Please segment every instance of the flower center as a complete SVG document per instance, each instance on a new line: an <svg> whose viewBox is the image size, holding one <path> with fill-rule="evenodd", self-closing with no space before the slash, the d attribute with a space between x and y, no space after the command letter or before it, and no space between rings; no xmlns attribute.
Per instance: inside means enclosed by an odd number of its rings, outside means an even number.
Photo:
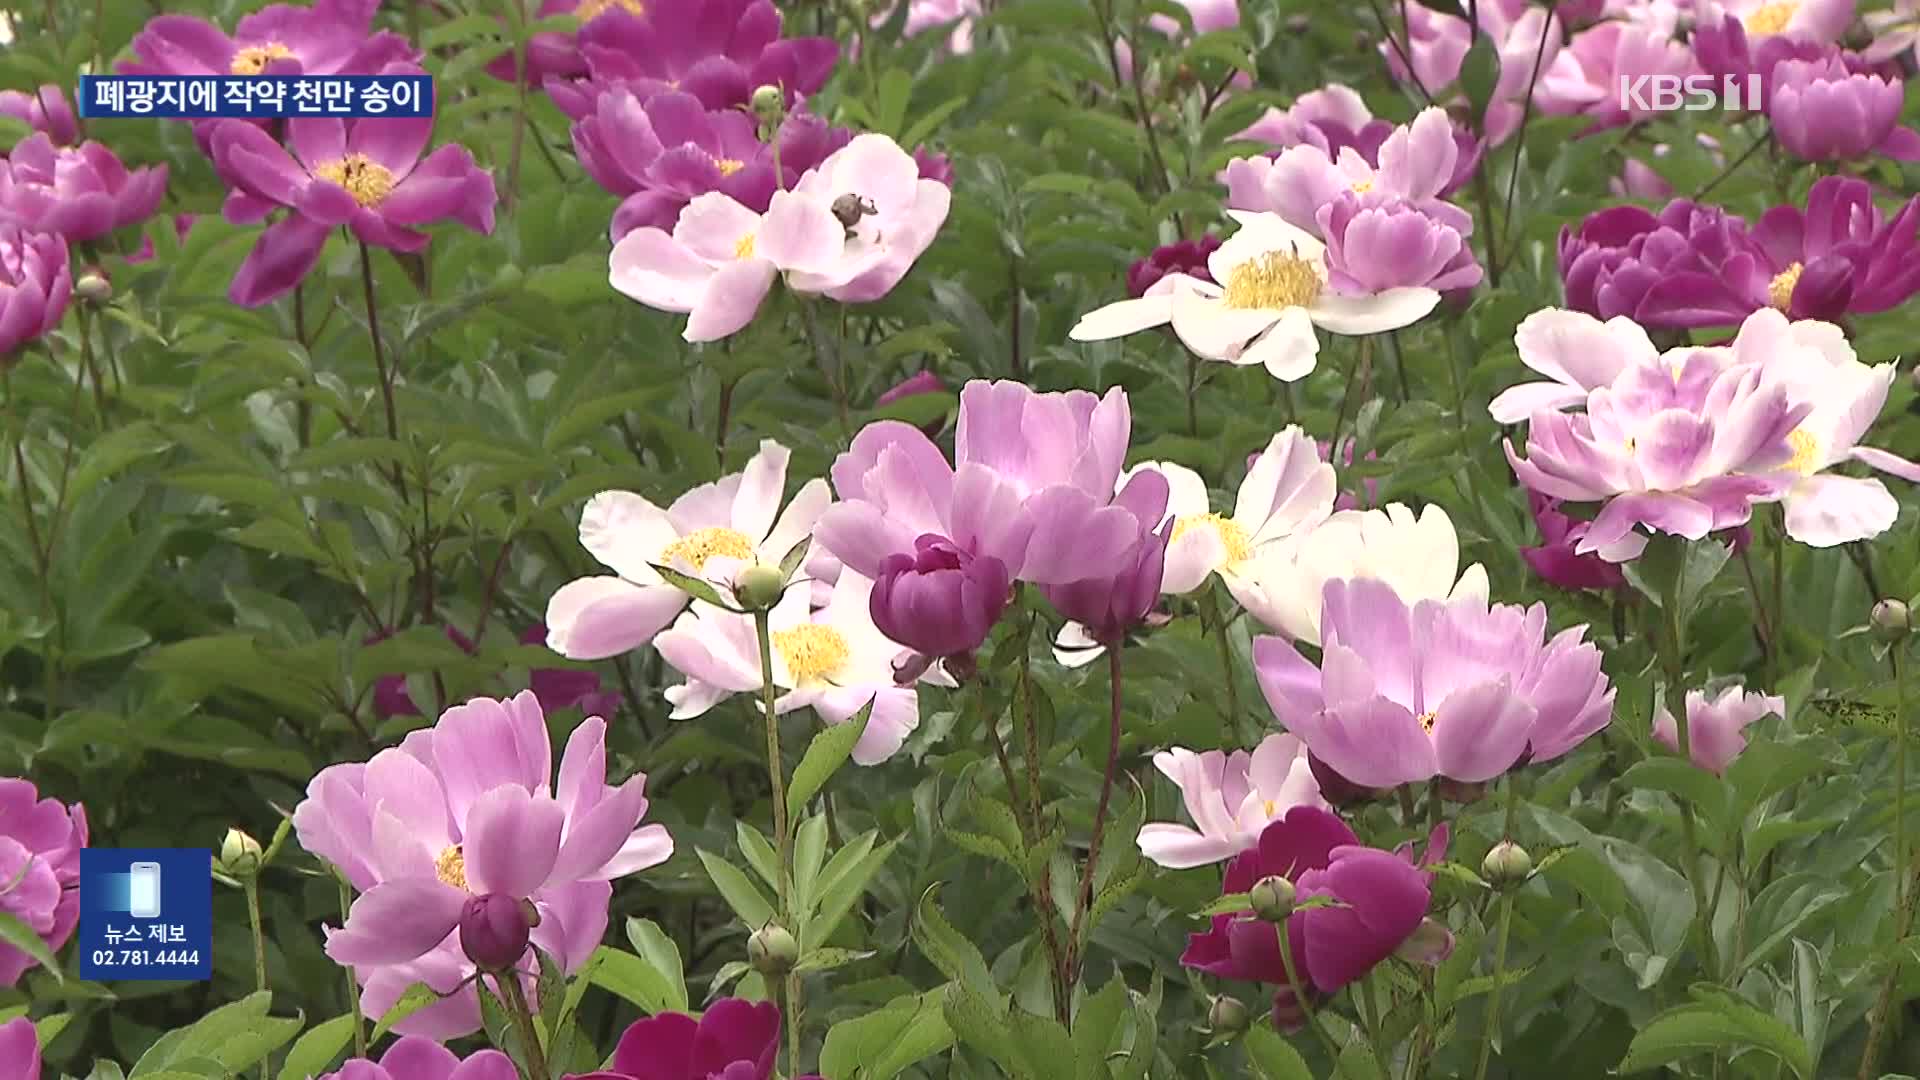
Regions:
<svg viewBox="0 0 1920 1080"><path fill-rule="evenodd" d="M753 544L746 535L733 529L721 527L706 527L684 535L667 546L662 553L662 561L669 564L682 563L696 570L702 569L707 561L715 555L744 560L751 559L754 554Z"/></svg>
<svg viewBox="0 0 1920 1080"><path fill-rule="evenodd" d="M1794 454L1783 467L1804 476L1811 475L1817 470L1819 445L1816 437L1802 427L1791 432L1786 439Z"/></svg>
<svg viewBox="0 0 1920 1080"><path fill-rule="evenodd" d="M436 877L444 884L464 892L468 890L468 886L462 845L456 844L447 847L440 853L435 862Z"/></svg>
<svg viewBox="0 0 1920 1080"><path fill-rule="evenodd" d="M1317 297L1321 287L1321 281L1312 263L1291 253L1269 251L1232 269L1225 287L1226 307L1238 309L1276 309L1307 306Z"/></svg>
<svg viewBox="0 0 1920 1080"><path fill-rule="evenodd" d="M1432 711L1428 711L1419 715L1417 719L1423 730L1426 734L1431 735L1433 731L1436 717L1436 713Z"/></svg>
<svg viewBox="0 0 1920 1080"><path fill-rule="evenodd" d="M797 685L829 678L840 670L849 659L850 651L844 636L834 628L819 624L807 624L786 630L771 633L772 645L779 653Z"/></svg>
<svg viewBox="0 0 1920 1080"><path fill-rule="evenodd" d="M579 21L585 23L614 8L618 8L636 16L644 15L646 9L640 0L581 0L574 12Z"/></svg>
<svg viewBox="0 0 1920 1080"><path fill-rule="evenodd" d="M1263 808L1264 816L1271 818L1275 816L1277 811L1277 806L1275 800L1269 799L1265 799L1262 804Z"/></svg>
<svg viewBox="0 0 1920 1080"><path fill-rule="evenodd" d="M739 159L721 158L716 161L716 166L722 177L730 177L745 167L745 162Z"/></svg>
<svg viewBox="0 0 1920 1080"><path fill-rule="evenodd" d="M1370 178L1363 178L1353 182L1351 186L1351 190L1356 193L1365 193L1370 191L1373 187L1373 180Z"/></svg>
<svg viewBox="0 0 1920 1080"><path fill-rule="evenodd" d="M1219 538L1226 553L1226 566L1236 565L1249 557L1251 549L1250 538L1244 526L1217 513L1201 515L1193 515L1176 520L1170 540L1176 540L1183 534L1195 528L1205 527L1213 530Z"/></svg>
<svg viewBox="0 0 1920 1080"><path fill-rule="evenodd" d="M271 61L288 58L294 55L286 45L276 42L269 42L263 45L243 47L237 50L230 64L231 75L242 76L253 76L260 75Z"/></svg>
<svg viewBox="0 0 1920 1080"><path fill-rule="evenodd" d="M1779 2L1766 3L1749 14L1744 21L1748 31L1758 34L1777 34L1785 29L1798 9L1798 3L1787 0L1779 0Z"/></svg>
<svg viewBox="0 0 1920 1080"><path fill-rule="evenodd" d="M314 174L337 184L346 190L360 206L370 208L378 206L392 191L396 183L393 172L360 153L350 153L338 161L326 163L314 169Z"/></svg>
<svg viewBox="0 0 1920 1080"><path fill-rule="evenodd" d="M1783 312L1788 309L1792 295L1802 275L1804 267L1801 262L1796 261L1783 271L1771 279L1767 289L1770 305L1774 308Z"/></svg>
<svg viewBox="0 0 1920 1080"><path fill-rule="evenodd" d="M749 232L737 241L734 253L735 260L742 260L752 258L755 252L755 236Z"/></svg>

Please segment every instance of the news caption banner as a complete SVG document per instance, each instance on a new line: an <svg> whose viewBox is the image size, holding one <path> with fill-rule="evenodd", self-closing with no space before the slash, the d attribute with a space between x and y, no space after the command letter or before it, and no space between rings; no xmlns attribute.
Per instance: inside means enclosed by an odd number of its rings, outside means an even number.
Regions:
<svg viewBox="0 0 1920 1080"><path fill-rule="evenodd" d="M81 850L79 943L80 977L95 982L139 980L196 981L211 978L211 946L212 852L205 848L87 848Z"/></svg>
<svg viewBox="0 0 1920 1080"><path fill-rule="evenodd" d="M427 117L433 115L433 83L430 75L311 76L262 74L234 76L80 76L79 107L82 118L265 119L311 117L362 118L371 117Z"/></svg>

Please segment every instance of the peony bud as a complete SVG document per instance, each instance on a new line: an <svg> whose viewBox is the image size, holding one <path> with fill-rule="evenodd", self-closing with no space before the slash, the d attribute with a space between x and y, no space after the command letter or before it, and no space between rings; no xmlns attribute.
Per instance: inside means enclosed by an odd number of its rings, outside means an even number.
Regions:
<svg viewBox="0 0 1920 1080"><path fill-rule="evenodd" d="M783 927L771 923L749 936L747 951L750 963L760 974L772 976L782 975L791 970L798 959L798 944L792 934Z"/></svg>
<svg viewBox="0 0 1920 1080"><path fill-rule="evenodd" d="M1244 1004L1233 997L1223 995L1214 998L1208 1016L1208 1028L1214 1034L1220 1036L1233 1036L1242 1033L1250 1025L1250 1012Z"/></svg>
<svg viewBox="0 0 1920 1080"><path fill-rule="evenodd" d="M73 284L73 294L80 299L97 304L105 303L112 298L113 292L110 280L105 271L98 267L86 267Z"/></svg>
<svg viewBox="0 0 1920 1080"><path fill-rule="evenodd" d="M1888 598L1875 603L1870 615L1871 625L1876 636L1882 640L1890 643L1899 641L1912 630L1911 614L1907 605L1899 600Z"/></svg>
<svg viewBox="0 0 1920 1080"><path fill-rule="evenodd" d="M756 87L750 98L750 109L764 130L771 131L778 128L786 117L786 103L784 94L778 86L769 84Z"/></svg>
<svg viewBox="0 0 1920 1080"><path fill-rule="evenodd" d="M1529 854L1520 846L1510 841L1502 841L1491 849L1483 861L1481 869L1484 878L1497 887L1506 887L1523 883L1532 871L1533 865Z"/></svg>
<svg viewBox="0 0 1920 1080"><path fill-rule="evenodd" d="M503 972L515 967L527 950L531 928L538 923L538 916L529 902L505 894L493 893L468 899L459 922L459 937L463 952L484 972Z"/></svg>
<svg viewBox="0 0 1920 1080"><path fill-rule="evenodd" d="M224 837L219 857L220 869L226 874L236 877L250 877L258 872L262 859L262 847L256 839L240 829L230 828Z"/></svg>
<svg viewBox="0 0 1920 1080"><path fill-rule="evenodd" d="M751 611L768 611L777 604L785 590L786 582L778 567L756 564L745 569L738 574L734 583L734 595L741 605Z"/></svg>
<svg viewBox="0 0 1920 1080"><path fill-rule="evenodd" d="M1264 921L1275 923L1284 922L1293 913L1295 900L1295 889L1292 883L1284 877L1268 876L1257 881L1249 892L1250 905L1255 914Z"/></svg>

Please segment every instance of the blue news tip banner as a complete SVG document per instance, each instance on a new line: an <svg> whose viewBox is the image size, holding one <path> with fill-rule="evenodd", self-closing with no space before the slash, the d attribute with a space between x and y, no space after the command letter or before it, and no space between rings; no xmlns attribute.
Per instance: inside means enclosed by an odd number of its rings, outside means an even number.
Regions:
<svg viewBox="0 0 1920 1080"><path fill-rule="evenodd" d="M146 980L190 981L211 979L212 852L205 848L172 849L86 848L81 850L80 915L78 938L81 978L91 981Z"/></svg>
<svg viewBox="0 0 1920 1080"><path fill-rule="evenodd" d="M341 118L390 117L429 117L433 115L433 85L431 75L298 76L278 75L209 76L81 76L78 89L80 115L85 118L173 118L178 119L336 117Z"/></svg>

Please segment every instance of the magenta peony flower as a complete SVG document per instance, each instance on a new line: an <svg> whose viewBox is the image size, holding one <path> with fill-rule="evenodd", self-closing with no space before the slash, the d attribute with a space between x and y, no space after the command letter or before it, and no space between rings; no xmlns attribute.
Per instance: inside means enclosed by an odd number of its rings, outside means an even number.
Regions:
<svg viewBox="0 0 1920 1080"><path fill-rule="evenodd" d="M154 258L155 252L151 236L143 234L140 247L135 253L125 256L125 261L130 265L136 265L148 262ZM176 238L183 244L197 220L198 215L187 213L171 215Z"/></svg>
<svg viewBox="0 0 1920 1080"><path fill-rule="evenodd" d="M672 854L672 840L661 825L638 825L647 808L642 773L615 787L605 783L605 721L591 717L573 729L555 783L548 730L536 698L529 690L505 702L482 698L448 709L433 727L410 733L398 748L383 750L370 761L329 766L314 778L293 817L302 847L337 866L359 892L344 927L329 932L326 952L363 982L368 1013L383 1011L415 980L453 995L403 1022L404 1033L446 1038L465 1034L480 1025L479 1001L471 985L461 986L476 970L455 939L468 898L494 893L531 901L540 917L531 940L570 973L580 968L604 934L612 880L658 864Z"/></svg>
<svg viewBox="0 0 1920 1080"><path fill-rule="evenodd" d="M1056 585L1118 570L1138 539L1141 521L1112 500L1132 425L1126 393L1117 387L1098 399L1090 392L1038 393L1016 382L975 380L962 388L952 466L922 431L899 421L877 421L864 427L832 466L833 484L841 499L821 515L814 538L855 572L876 577L906 569L888 556L915 553L915 571L956 569L939 541L976 559L992 557L1016 580Z"/></svg>
<svg viewBox="0 0 1920 1080"><path fill-rule="evenodd" d="M19 142L0 167L0 219L38 230L60 234L73 244L95 239L115 229L143 221L154 212L165 192L168 171L166 165L127 170L112 151L98 142L87 142L75 148L57 148L45 133L37 133Z"/></svg>
<svg viewBox="0 0 1920 1080"><path fill-rule="evenodd" d="M1264 877L1282 877L1294 885L1296 903L1324 896L1336 904L1296 909L1285 922L1294 975L1309 993L1330 996L1406 946L1425 920L1431 900L1430 876L1412 862L1410 853L1393 853L1361 845L1354 833L1335 815L1317 806L1301 805L1265 827L1256 845L1235 857L1225 873L1224 893L1245 893ZM1207 932L1191 934L1180 963L1219 977L1259 982L1290 989L1286 962L1281 951L1279 928L1245 911L1214 916ZM1443 825L1429 837L1426 861L1437 860L1445 847L1447 830Z"/></svg>
<svg viewBox="0 0 1920 1080"><path fill-rule="evenodd" d="M884 392L875 399L875 408L882 408L895 402L909 397L932 393L942 393L945 389L945 385L936 373L930 370L922 370L902 380Z"/></svg>
<svg viewBox="0 0 1920 1080"><path fill-rule="evenodd" d="M41 799L32 781L0 776L0 881L8 886L0 891L0 911L20 921L52 950L59 950L73 934L79 916L79 851L88 844L88 825L84 809L79 803L69 807L52 798ZM0 942L0 987L12 987L36 961L22 950Z"/></svg>
<svg viewBox="0 0 1920 1080"><path fill-rule="evenodd" d="M1837 57L1823 61L1783 60L1772 69L1767 114L1777 144L1793 156L1812 162L1851 160L1877 154L1903 161L1920 160L1920 133L1898 124L1905 96L1901 79L1852 72Z"/></svg>
<svg viewBox="0 0 1920 1080"><path fill-rule="evenodd" d="M549 713L576 707L585 715L613 719L622 705L622 694L616 690L604 688L601 678L595 672L568 668L537 668L529 672L529 689L535 694L543 711ZM550 630L544 623L536 623L521 634L518 640L523 645L546 645Z"/></svg>
<svg viewBox="0 0 1920 1080"><path fill-rule="evenodd" d="M0 364L10 363L20 346L55 329L64 317L71 295L72 283L67 242L56 234L28 232L16 225L0 224Z"/></svg>
<svg viewBox="0 0 1920 1080"><path fill-rule="evenodd" d="M1593 554L1579 554L1576 549L1587 533L1590 524L1572 518L1558 511L1560 501L1530 490L1527 494L1530 511L1543 539L1542 545L1520 548L1520 554L1534 573L1544 581L1567 590L1621 588L1627 584L1619 567Z"/></svg>
<svg viewBox="0 0 1920 1080"><path fill-rule="evenodd" d="M1130 263L1126 276L1129 295L1136 300L1145 296L1151 287L1170 274L1184 274L1202 281L1213 282L1208 266L1208 258L1221 246L1222 238L1215 233L1207 233L1194 240L1183 240L1158 247L1146 258Z"/></svg>
<svg viewBox="0 0 1920 1080"><path fill-rule="evenodd" d="M1119 645L1128 631L1144 622L1161 593L1167 550L1175 522L1164 521L1169 489L1166 477L1155 470L1143 469L1135 471L1115 497L1113 504L1131 513L1137 522L1135 539L1112 573L1089 576L1064 583L1042 586L1041 591L1076 630L1069 638L1075 641L1085 640L1111 648Z"/></svg>
<svg viewBox="0 0 1920 1080"><path fill-rule="evenodd" d="M1775 207L1763 213L1752 229L1753 240L1767 260L1763 272L1771 271L1762 297L1750 288L1750 298L1784 311L1792 318L1832 321L1848 313L1875 313L1893 309L1920 291L1920 243L1915 240L1920 225L1920 198L1911 199L1888 221L1873 202L1873 189L1866 181L1847 176L1827 176L1815 181L1808 193L1805 211L1792 205Z"/></svg>
<svg viewBox="0 0 1920 1080"><path fill-rule="evenodd" d="M780 38L782 17L772 0L641 0L647 11L638 17L611 11L584 26L576 39L590 78L582 81L549 76L542 84L562 111L575 121L589 114L597 95L624 84L642 101L663 90L684 90L713 110L746 106L757 86L774 85L784 90L790 107L823 86L839 56L839 44L829 37Z"/></svg>
<svg viewBox="0 0 1920 1080"><path fill-rule="evenodd" d="M1697 767L1723 775L1733 760L1746 747L1745 728L1766 715L1784 716L1785 704L1782 697L1748 692L1734 685L1711 699L1701 690L1687 691L1686 698L1690 758ZM1663 704L1655 716L1652 726L1652 737L1677 753L1679 749L1676 719Z"/></svg>
<svg viewBox="0 0 1920 1080"><path fill-rule="evenodd" d="M1388 583L1373 579L1335 580L1325 584L1321 621L1322 659L1317 670L1286 639L1264 636L1254 640L1256 675L1268 702L1283 726L1302 737L1314 755L1355 784L1382 789L1441 777L1473 783L1494 779L1527 756L1530 761L1549 760L1565 753L1610 722L1613 698L1597 647L1582 641L1584 625L1547 638L1545 606L1490 605L1475 597L1407 604Z"/></svg>
<svg viewBox="0 0 1920 1080"><path fill-rule="evenodd" d="M347 226L362 243L402 252L420 252L430 237L418 227L449 218L481 233L492 232L497 198L491 173L477 167L469 151L456 144L444 145L422 158L432 130L432 118L295 118L286 123L291 154L262 129L247 123L223 123L210 137L216 169L233 187L223 209L230 222L260 222L276 205L294 211L264 231L236 275L228 296L248 308L267 303L294 287L314 265L332 227Z"/></svg>
<svg viewBox="0 0 1920 1080"><path fill-rule="evenodd" d="M931 660L968 655L983 643L1008 603L1011 578L1003 561L991 555L976 555L933 533L915 538L913 553L892 553L882 558L870 598L870 616L880 632Z"/></svg>
<svg viewBox="0 0 1920 1080"><path fill-rule="evenodd" d="M80 141L78 119L63 89L57 84L43 84L33 93L16 90L0 90L0 115L13 117L26 123L37 132L44 133L56 147L72 146Z"/></svg>
<svg viewBox="0 0 1920 1080"><path fill-rule="evenodd" d="M578 46L576 33L544 31L533 35L527 43L525 53L527 70L523 81L536 86L551 77L569 78L585 75L587 66ZM651 0L543 0L534 16L536 20L570 14L579 20L583 28L600 20L624 16L637 18L645 15ZM488 74L507 81L516 81L515 55L510 49L487 65Z"/></svg>
<svg viewBox="0 0 1920 1080"><path fill-rule="evenodd" d="M272 4L239 20L231 36L204 18L166 13L152 18L130 44L136 60L121 62L115 70L124 75L192 76L374 74L393 62L414 60L418 54L405 38L387 31L372 32L371 24L380 0L316 0L311 6Z"/></svg>
<svg viewBox="0 0 1920 1080"><path fill-rule="evenodd" d="M1159 822L1142 825L1136 840L1143 856L1168 869L1182 869L1224 861L1257 846L1261 832L1299 805L1328 809L1302 741L1289 734L1270 734L1250 753L1244 750L1195 752L1178 746L1153 755L1154 766L1181 790L1184 805L1194 827Z"/></svg>
<svg viewBox="0 0 1920 1080"><path fill-rule="evenodd" d="M23 1016L0 1024L0 1073L16 1080L41 1080L41 1055L37 1032L33 1021Z"/></svg>
<svg viewBox="0 0 1920 1080"><path fill-rule="evenodd" d="M462 952L484 972L495 973L509 971L517 966L528 948L532 929L524 900L498 893L470 897L466 900L457 924L459 941Z"/></svg>
<svg viewBox="0 0 1920 1080"><path fill-rule="evenodd" d="M766 1080L772 1076L781 1030L781 1013L771 1002L750 1002L735 998L723 998L710 1004L698 1019L681 1013L663 1013L634 1022L620 1038L609 1069L570 1076L564 1080Z"/></svg>
<svg viewBox="0 0 1920 1080"><path fill-rule="evenodd" d="M1624 316L1651 328L1685 328L1731 324L1765 303L1770 277L1765 253L1754 244L1743 220L1716 208L1681 199L1669 203L1658 215L1636 206L1616 206L1590 215L1577 230L1562 227L1557 257L1569 308L1604 318Z"/></svg>
<svg viewBox="0 0 1920 1080"><path fill-rule="evenodd" d="M475 1052L464 1061L432 1039L414 1035L397 1039L386 1051L377 1064L368 1059L358 1058L348 1061L338 1071L322 1075L319 1080L518 1080L519 1072L509 1057L497 1050L488 1049Z"/></svg>

